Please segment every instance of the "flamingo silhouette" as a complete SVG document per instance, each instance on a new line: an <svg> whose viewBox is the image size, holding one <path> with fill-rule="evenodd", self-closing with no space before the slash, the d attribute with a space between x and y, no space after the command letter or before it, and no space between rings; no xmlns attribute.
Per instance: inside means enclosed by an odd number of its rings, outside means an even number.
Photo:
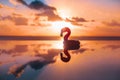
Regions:
<svg viewBox="0 0 120 80"><path fill-rule="evenodd" d="M64 44L63 48L64 46L64 52L63 50L64 54L68 57L63 57L63 53L60 53L61 59L63 62L69 62L71 58L70 54L69 54L68 50L75 50L80 48L80 42L76 40L68 40L69 37L71 33L71 30L67 27L65 27L61 29L60 37L61 36L63 36L63 33L66 32L66 35L65 33L63 44Z"/></svg>

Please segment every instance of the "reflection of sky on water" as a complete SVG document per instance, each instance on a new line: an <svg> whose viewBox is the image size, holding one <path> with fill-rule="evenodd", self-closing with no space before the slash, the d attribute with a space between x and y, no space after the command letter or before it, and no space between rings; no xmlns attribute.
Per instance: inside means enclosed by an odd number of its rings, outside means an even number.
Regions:
<svg viewBox="0 0 120 80"><path fill-rule="evenodd" d="M34 80L80 80L120 80L120 62L119 64L120 58L120 41L81 41L81 48L78 50L69 51L72 57L71 58L70 62L66 63L62 62L60 59L59 53L63 50L61 48L60 50L61 42L59 41L0 41L0 80L11 80L15 79L15 76L18 77L18 80L29 80L27 79ZM14 77L13 75L14 73Z"/></svg>

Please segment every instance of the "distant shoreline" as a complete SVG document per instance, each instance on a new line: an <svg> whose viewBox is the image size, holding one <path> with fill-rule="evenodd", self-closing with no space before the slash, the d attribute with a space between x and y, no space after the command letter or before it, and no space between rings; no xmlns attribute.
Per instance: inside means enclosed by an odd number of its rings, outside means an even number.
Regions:
<svg viewBox="0 0 120 80"><path fill-rule="evenodd" d="M58 36L46 36L48 37L44 36L0 36L0 40L59 40L62 38ZM120 36L116 37L117 36L99 36L101 37L95 36L79 36L81 37L75 36L77 37L73 36L75 37L71 37L68 39L79 40L120 40Z"/></svg>

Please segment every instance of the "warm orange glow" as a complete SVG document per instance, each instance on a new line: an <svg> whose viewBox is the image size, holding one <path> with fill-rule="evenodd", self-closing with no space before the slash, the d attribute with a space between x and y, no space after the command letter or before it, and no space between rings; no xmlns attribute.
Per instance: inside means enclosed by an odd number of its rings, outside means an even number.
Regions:
<svg viewBox="0 0 120 80"><path fill-rule="evenodd" d="M66 10L58 10L59 15L64 19L68 18L69 16L70 18L70 15L68 11Z"/></svg>

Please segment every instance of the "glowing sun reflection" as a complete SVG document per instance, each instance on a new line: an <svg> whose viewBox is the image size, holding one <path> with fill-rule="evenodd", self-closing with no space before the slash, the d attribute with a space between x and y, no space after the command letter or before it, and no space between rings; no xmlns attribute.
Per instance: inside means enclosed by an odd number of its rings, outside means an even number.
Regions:
<svg viewBox="0 0 120 80"><path fill-rule="evenodd" d="M52 48L57 49L63 49L63 41L62 37L60 41L53 42L55 43L52 45Z"/></svg>

